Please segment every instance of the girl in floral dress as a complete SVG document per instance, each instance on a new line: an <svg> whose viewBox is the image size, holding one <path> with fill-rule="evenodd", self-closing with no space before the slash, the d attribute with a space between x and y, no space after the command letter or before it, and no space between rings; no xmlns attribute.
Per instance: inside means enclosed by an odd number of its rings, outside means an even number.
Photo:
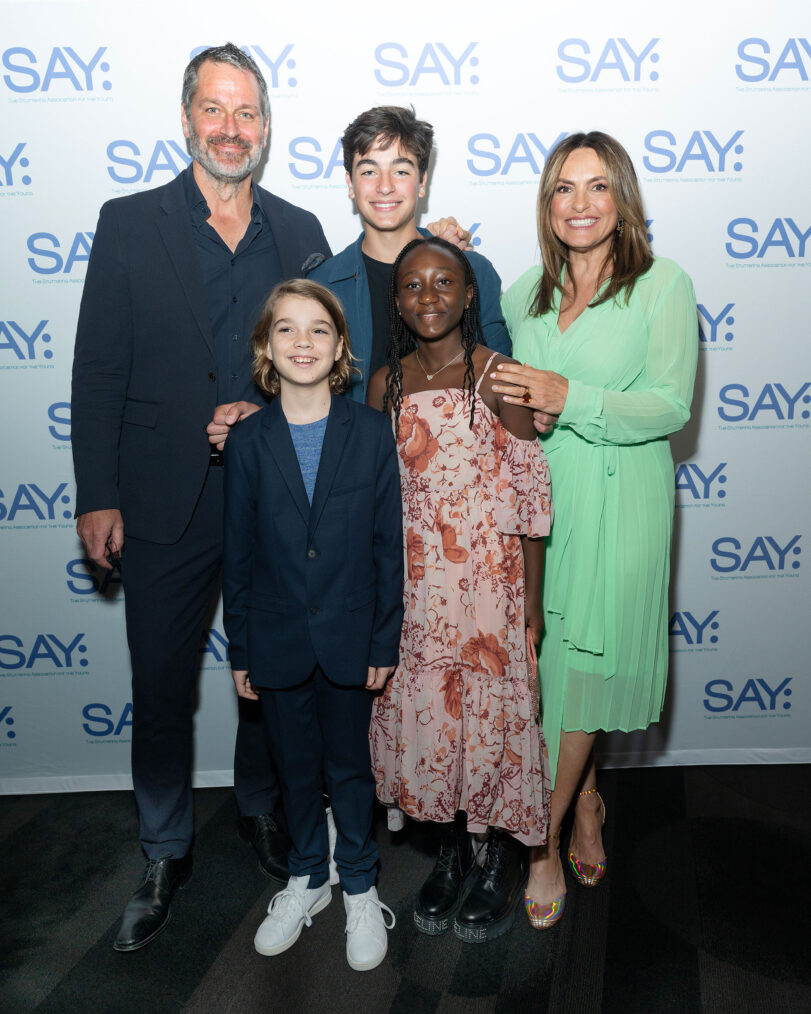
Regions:
<svg viewBox="0 0 811 1014"><path fill-rule="evenodd" d="M406 557L405 610L399 667L374 706L370 735L378 799L412 817L441 824L439 858L415 901L416 928L433 935L450 928L465 942L483 942L509 929L527 877L527 846L545 842L549 814L545 746L532 701L535 676L532 658L543 627L540 599L543 565L543 536L549 533L551 510L548 468L528 411L502 403L491 389L490 370L500 362L511 362L476 342L480 332L475 278L466 257L454 246L432 237L408 243L393 266L390 299L392 330L387 367L376 372L369 385L368 403L394 416L403 496ZM469 832L488 833L487 856L481 866L474 864Z"/></svg>

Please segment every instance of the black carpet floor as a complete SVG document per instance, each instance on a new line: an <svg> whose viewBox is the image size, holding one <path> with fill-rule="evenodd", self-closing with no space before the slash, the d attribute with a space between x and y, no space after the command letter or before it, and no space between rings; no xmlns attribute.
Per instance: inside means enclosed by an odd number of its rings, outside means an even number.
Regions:
<svg viewBox="0 0 811 1014"><path fill-rule="evenodd" d="M193 879L174 901L170 924L149 948L125 956L111 950L121 911L143 868L132 796L126 792L8 797L0 800L0 1010L11 1013L135 1012L334 1014L526 1014L531 1011L558 1014L688 1014L808 1014L811 1010L811 961L808 882L811 869L810 771L806 766L628 769L602 773L600 783L608 813L604 839L609 860L607 880L592 890L570 881L565 916L552 931L533 931L521 912L509 934L486 945L465 945L451 935L430 939L415 932L411 907L414 894L433 865L431 834L416 824L392 836L381 814L376 831L381 851L380 896L398 915L385 962L371 973L353 973L345 963L344 914L340 891L293 948L274 959L257 956L251 943L274 889L258 870L252 851L238 839L230 789L197 790L197 833Z"/></svg>

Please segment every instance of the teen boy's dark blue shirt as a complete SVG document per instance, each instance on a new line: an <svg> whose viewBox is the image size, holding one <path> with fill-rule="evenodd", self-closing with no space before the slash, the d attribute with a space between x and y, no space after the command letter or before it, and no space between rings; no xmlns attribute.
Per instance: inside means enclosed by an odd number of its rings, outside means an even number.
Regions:
<svg viewBox="0 0 811 1014"><path fill-rule="evenodd" d="M213 334L218 378L217 404L245 400L261 404L263 397L252 382L250 338L269 292L283 278L280 258L270 226L254 191L250 223L236 250L232 252L208 222L210 211L189 167L183 174L186 201L191 217L193 242L206 294L208 312Z"/></svg>

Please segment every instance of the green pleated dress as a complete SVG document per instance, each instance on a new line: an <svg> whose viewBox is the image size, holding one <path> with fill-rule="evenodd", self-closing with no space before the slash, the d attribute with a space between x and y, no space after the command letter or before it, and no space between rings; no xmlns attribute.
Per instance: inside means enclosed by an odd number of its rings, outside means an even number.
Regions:
<svg viewBox="0 0 811 1014"><path fill-rule="evenodd" d="M538 319L528 314L541 269L532 267L509 288L502 301L517 361L559 373L570 381L565 407L553 432L542 439L550 467L554 519L546 550L543 600L546 628L539 658L542 717L554 787L561 731L637 730L660 718L668 668L668 583L675 487L673 461L666 435L682 428L689 418L698 349L696 298L690 278L672 261L657 258L649 271L637 281L628 304L612 301L585 310L562 334L557 327L557 307Z"/></svg>

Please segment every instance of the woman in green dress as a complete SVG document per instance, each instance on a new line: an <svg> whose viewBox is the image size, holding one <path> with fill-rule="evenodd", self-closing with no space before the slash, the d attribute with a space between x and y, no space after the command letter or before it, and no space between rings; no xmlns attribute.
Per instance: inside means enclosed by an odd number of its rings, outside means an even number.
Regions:
<svg viewBox="0 0 811 1014"><path fill-rule="evenodd" d="M534 850L525 900L530 922L539 929L553 925L563 912L566 891L558 839L561 822L574 799L574 819L567 859L579 883L594 887L606 872L601 830L606 811L597 790L593 748L597 730L642 730L661 716L668 662L667 624L669 563L675 484L668 434L681 429L689 418L698 347L696 303L691 279L672 261L652 257L636 175L629 156L618 142L601 131L569 136L550 154L542 174L538 202L538 227L543 266L530 269L505 294L503 306L516 358L527 365L499 365L494 391L533 410L549 462L555 515L547 546L543 601L546 626L540 651L541 706L553 787L549 843Z"/></svg>

